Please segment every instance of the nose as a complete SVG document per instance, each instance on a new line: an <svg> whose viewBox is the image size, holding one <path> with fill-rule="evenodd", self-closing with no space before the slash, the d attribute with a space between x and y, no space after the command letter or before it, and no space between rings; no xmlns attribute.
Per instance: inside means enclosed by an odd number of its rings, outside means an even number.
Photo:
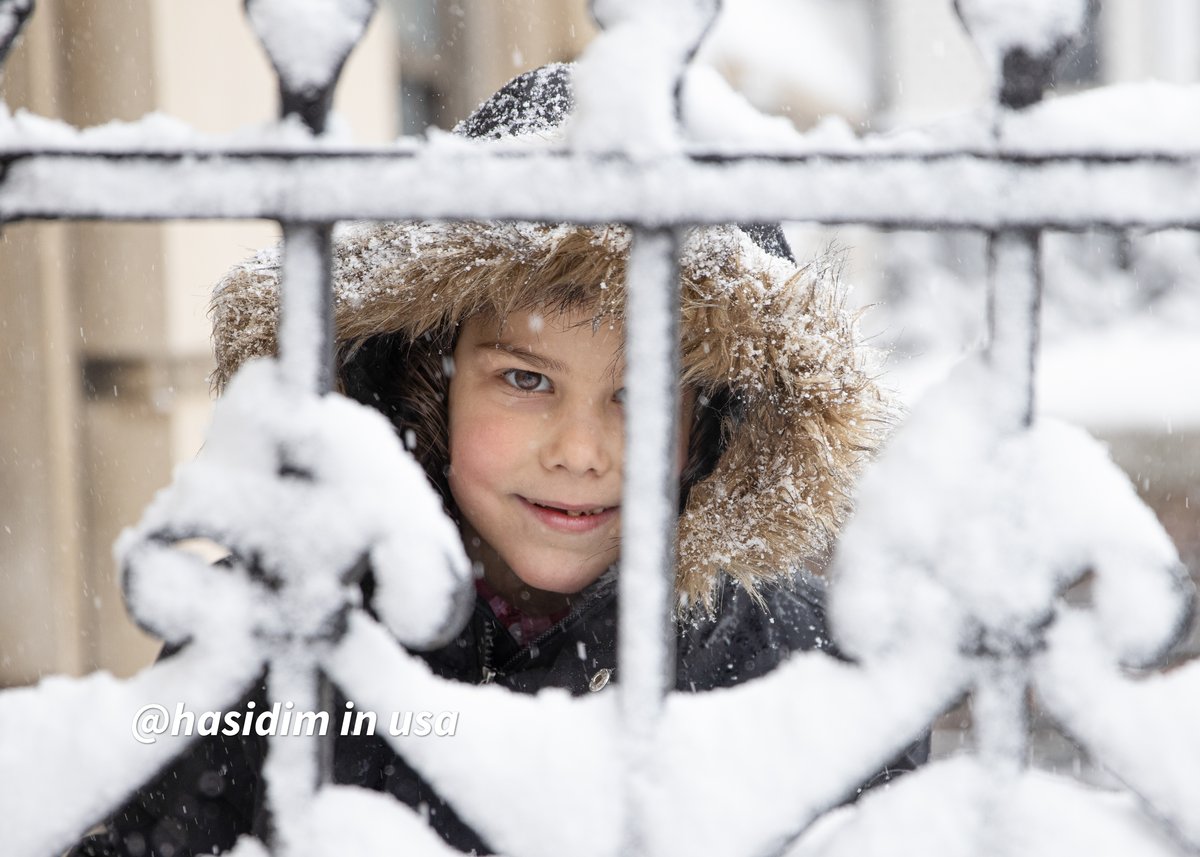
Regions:
<svg viewBox="0 0 1200 857"><path fill-rule="evenodd" d="M577 476L591 475L601 476L618 466L622 440L620 420L613 420L599 414L592 409L583 407L563 411L552 417L547 439L541 449L541 463L549 470L561 470Z"/></svg>

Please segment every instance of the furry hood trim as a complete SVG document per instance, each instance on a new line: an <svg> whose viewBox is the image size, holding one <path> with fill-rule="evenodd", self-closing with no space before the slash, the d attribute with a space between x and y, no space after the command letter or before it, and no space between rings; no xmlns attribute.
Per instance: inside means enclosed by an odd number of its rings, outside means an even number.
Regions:
<svg viewBox="0 0 1200 857"><path fill-rule="evenodd" d="M764 251L741 229L730 226L692 229L681 252L681 380L704 396L727 391L737 406L721 427L727 444L713 472L692 487L678 526L676 583L680 606L713 608L724 572L755 594L765 585L786 582L796 570L819 571L845 517L857 474L889 428L894 410L865 369L854 315L847 312L832 264L821 263L802 268ZM523 309L590 305L598 316L622 317L624 310L624 274L630 241L629 229L522 223L383 223L350 225L339 232L334 241L335 328L340 355L378 334L399 334L409 341L450 331L475 313L491 311L498 317ZM279 294L279 255L274 250L261 253L225 276L214 296L212 308L217 366L213 381L219 389L248 358L275 353Z"/></svg>

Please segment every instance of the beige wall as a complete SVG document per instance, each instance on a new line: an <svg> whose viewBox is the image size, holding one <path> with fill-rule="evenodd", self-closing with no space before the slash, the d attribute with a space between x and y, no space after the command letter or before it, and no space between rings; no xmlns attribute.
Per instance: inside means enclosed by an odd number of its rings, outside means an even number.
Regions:
<svg viewBox="0 0 1200 857"><path fill-rule="evenodd" d="M67 250L73 238L71 225L6 225L0 235L0 325L5 347L0 349L0 682L23 681L49 668L75 672L83 667L80 638L90 633L90 613L84 610L82 499L78 435L82 416L79 345L76 303L69 286L70 264ZM8 101L45 113L59 115L62 63L57 61L51 21L36 21L7 65L4 89Z"/></svg>
<svg viewBox="0 0 1200 857"><path fill-rule="evenodd" d="M135 522L154 491L168 483L172 467L198 449L210 409L207 379L210 363L206 307L211 286L228 266L277 236L275 225L257 223L79 224L18 223L0 233L0 493L0 685L28 683L50 672L81 673L100 666L127 675L151 659L158 646L127 621L110 548L120 529ZM103 8L92 0L42 0L8 65L1 93L9 105L82 125L137 118L152 110L170 113L204 132L221 133L272 120L278 98L268 64L244 21L242 0L105 0ZM391 22L381 13L346 67L335 105L346 129L360 143L383 143L395 137L397 61Z"/></svg>
<svg viewBox="0 0 1200 857"><path fill-rule="evenodd" d="M68 303L62 262L67 226L57 224L36 228L25 225L9 226L0 237L0 329L5 347L0 348L0 682L26 678L47 667L75 672L82 666L79 638L88 631L87 615L82 609L83 593L81 541L82 499L79 482L78 428L82 417L78 362L73 344L64 341L74 316L64 310Z"/></svg>

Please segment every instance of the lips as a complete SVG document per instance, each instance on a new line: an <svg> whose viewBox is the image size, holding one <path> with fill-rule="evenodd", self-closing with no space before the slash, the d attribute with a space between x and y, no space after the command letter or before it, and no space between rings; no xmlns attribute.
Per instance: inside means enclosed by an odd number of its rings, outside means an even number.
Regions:
<svg viewBox="0 0 1200 857"><path fill-rule="evenodd" d="M534 500L519 496L522 505L533 517L547 527L559 532L574 534L591 532L612 521L618 512L619 506L600 506L588 504L568 504L547 500Z"/></svg>
<svg viewBox="0 0 1200 857"><path fill-rule="evenodd" d="M590 516L603 513L608 507L602 506L589 508L574 506L566 506L536 501L528 501L532 504L540 508L556 512L564 513L571 517Z"/></svg>

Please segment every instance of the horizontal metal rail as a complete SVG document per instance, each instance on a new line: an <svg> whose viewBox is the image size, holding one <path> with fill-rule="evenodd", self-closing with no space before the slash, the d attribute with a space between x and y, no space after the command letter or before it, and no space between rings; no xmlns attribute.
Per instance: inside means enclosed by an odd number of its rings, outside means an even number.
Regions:
<svg viewBox="0 0 1200 857"><path fill-rule="evenodd" d="M795 221L857 223L886 228L964 228L988 230L1200 227L1200 152L1135 158L1124 155L1062 155L1039 157L976 153L889 153L735 156L696 154L635 161L624 157L555 152L489 154L431 149L415 152L330 152L315 150L288 153L141 151L137 153L8 153L0 157L0 219L97 219L128 220L257 218L319 223L350 219L521 219L587 223L623 222L655 228L687 223Z"/></svg>

